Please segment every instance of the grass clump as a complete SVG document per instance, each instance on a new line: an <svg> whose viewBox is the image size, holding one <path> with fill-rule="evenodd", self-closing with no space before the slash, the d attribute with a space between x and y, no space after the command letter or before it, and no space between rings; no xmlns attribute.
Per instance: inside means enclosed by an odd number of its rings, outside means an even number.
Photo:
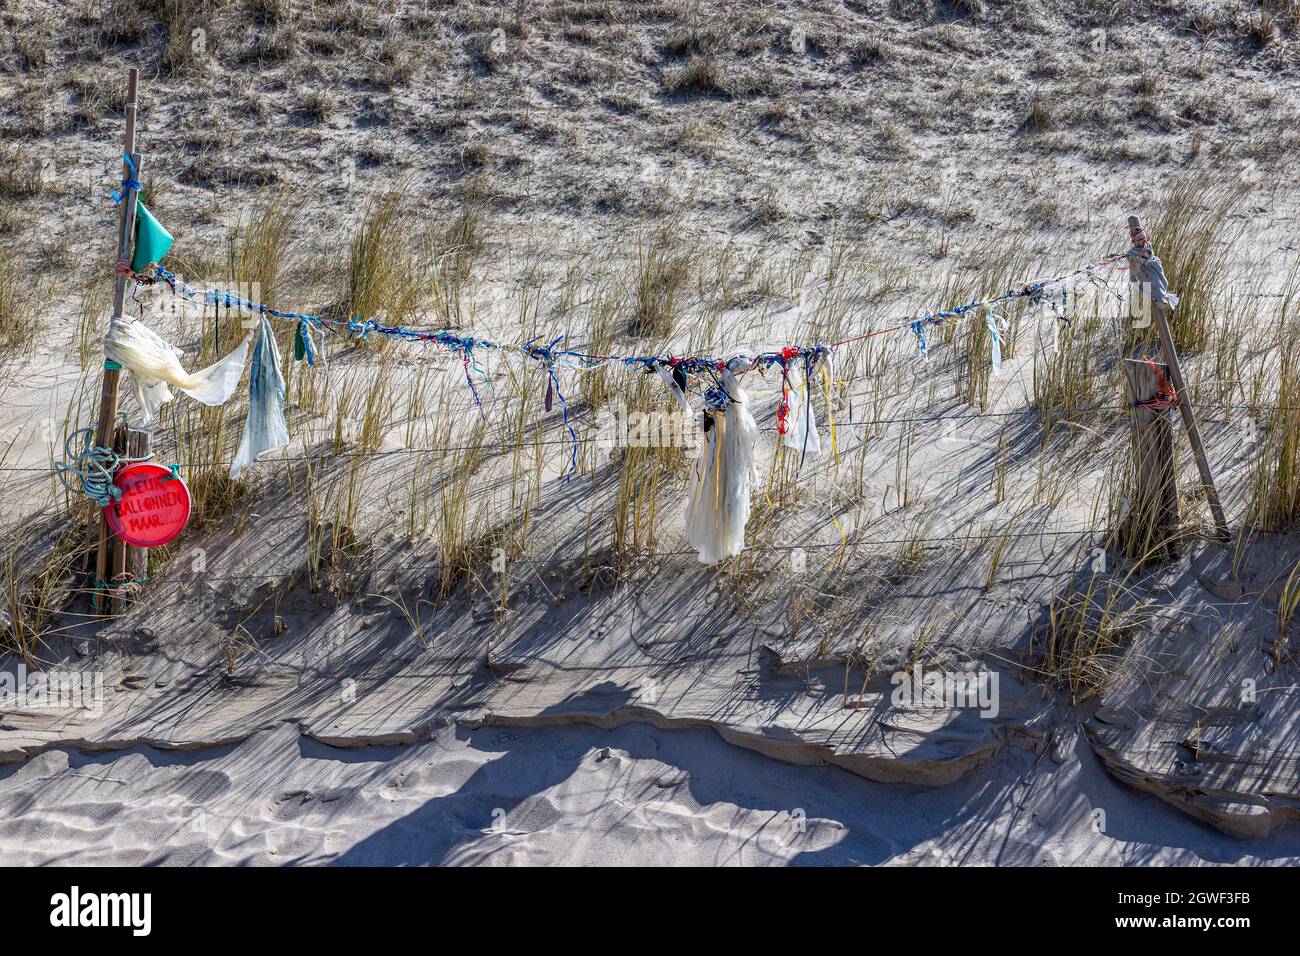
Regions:
<svg viewBox="0 0 1300 956"><path fill-rule="evenodd" d="M7 531L7 542L0 556L0 646L11 650L30 666L34 665L43 642L52 631L51 617L67 593L74 565L77 559L81 529L74 524L50 545L41 544L39 531L31 520Z"/></svg>
<svg viewBox="0 0 1300 956"><path fill-rule="evenodd" d="M695 56L690 59L685 66L669 71L664 78L664 89L667 94L681 96L707 96L726 98L731 98L733 94L733 84L718 61L710 56Z"/></svg>
<svg viewBox="0 0 1300 956"><path fill-rule="evenodd" d="M1048 132L1057 126L1056 114L1048 97L1039 90L1035 90L1030 97L1022 123L1022 131L1029 133Z"/></svg>
<svg viewBox="0 0 1300 956"><path fill-rule="evenodd" d="M474 476L479 472L485 460L485 426L478 421L453 454L440 495L440 505L436 527L440 572L437 592L440 600L450 598L458 583L471 577L475 568L482 564L488 544L482 532L481 515L474 507L475 491Z"/></svg>
<svg viewBox="0 0 1300 956"><path fill-rule="evenodd" d="M1300 529L1300 355L1292 345L1300 329L1299 298L1293 281L1280 309L1280 320L1277 325L1278 391L1277 405L1269 411L1263 430L1262 446L1259 450L1249 508L1250 523L1258 530L1269 532L1290 532Z"/></svg>
<svg viewBox="0 0 1300 956"><path fill-rule="evenodd" d="M217 41L213 28L213 18L222 0L162 0L158 12L168 37L158 60L159 72L165 75L176 75L190 69L198 69L212 53L209 47Z"/></svg>
<svg viewBox="0 0 1300 956"><path fill-rule="evenodd" d="M10 351L19 349L31 342L37 328L35 319L24 305L24 284L10 249L0 247L0 351Z"/></svg>
<svg viewBox="0 0 1300 956"><path fill-rule="evenodd" d="M299 227L295 214L292 197L285 189L266 187L258 194L246 219L242 219L228 229L225 237L224 264L213 262L201 263L208 268L223 268L229 288L252 301L282 308L290 298L289 279L302 264L302 243L297 234ZM256 318L251 311L233 308L221 310L220 343L234 342L242 338ZM286 333L283 342L290 340Z"/></svg>
<svg viewBox="0 0 1300 956"><path fill-rule="evenodd" d="M44 182L40 162L19 148L0 146L0 199L15 200L39 196L44 192Z"/></svg>
<svg viewBox="0 0 1300 956"><path fill-rule="evenodd" d="M1249 193L1247 187L1240 183L1232 184L1211 180L1202 174L1180 179L1167 191L1149 225L1148 232L1153 246L1163 265L1170 289L1178 293L1179 303L1169 316L1171 334L1180 353L1197 354L1212 341L1216 318L1216 296L1228 283L1232 257L1225 254L1226 249L1238 236L1229 224L1232 216Z"/></svg>
<svg viewBox="0 0 1300 956"><path fill-rule="evenodd" d="M100 43L109 47L126 46L141 42L149 32L151 25L136 0L109 0L99 25L98 38Z"/></svg>
<svg viewBox="0 0 1300 956"><path fill-rule="evenodd" d="M1047 320L1056 325L1044 330L1041 343L1033 359L1033 406L1039 413L1046 435L1052 435L1057 424L1063 421L1086 422L1095 420L1095 413L1089 410L1108 403L1113 397L1105 376L1100 373L1101 362L1107 350L1101 317L1096 312L1086 315L1077 315L1067 324L1049 316Z"/></svg>
<svg viewBox="0 0 1300 956"><path fill-rule="evenodd" d="M299 113L304 117L314 122L319 123L329 120L336 111L336 102L330 91L321 89L311 89L304 94L299 107Z"/></svg>
<svg viewBox="0 0 1300 956"><path fill-rule="evenodd" d="M424 279L434 264L430 259L432 240L417 229L408 199L406 182L400 183L368 199L350 241L348 258L349 268L344 296L348 316L372 318L382 314L388 325L401 325L414 316L424 285Z"/></svg>
<svg viewBox="0 0 1300 956"><path fill-rule="evenodd" d="M681 245L675 230L665 226L648 238L639 238L637 249L635 296L631 330L635 335L662 338L672 335L680 307L680 301L690 275L690 260L688 251Z"/></svg>
<svg viewBox="0 0 1300 956"><path fill-rule="evenodd" d="M1032 645L1038 656L1035 668L1038 675L1069 693L1075 705L1096 696L1107 686L1123 661L1126 648L1146 621L1145 605L1130 603L1121 584L1101 580L1094 574L1083 588L1056 597L1050 604L1046 621L1035 632Z"/></svg>

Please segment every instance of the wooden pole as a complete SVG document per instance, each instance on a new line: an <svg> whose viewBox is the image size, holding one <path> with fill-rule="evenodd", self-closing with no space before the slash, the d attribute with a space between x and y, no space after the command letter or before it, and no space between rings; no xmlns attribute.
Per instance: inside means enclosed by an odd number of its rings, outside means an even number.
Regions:
<svg viewBox="0 0 1300 956"><path fill-rule="evenodd" d="M123 570L127 580L138 585L147 580L148 549L127 545L125 549L125 560ZM152 435L149 431L141 429L127 429L126 442L126 454L133 459L143 459L150 456Z"/></svg>
<svg viewBox="0 0 1300 956"><path fill-rule="evenodd" d="M123 161L123 179L130 183L123 191L120 207L117 265L129 265L134 234L137 190L132 183L139 181L142 164L141 155L135 151L138 82L139 72L136 67L128 70L128 85L125 109L126 121L124 157L129 155L131 162ZM111 447L116 423L121 369L116 363L105 360L95 439L96 447ZM95 567L96 578L94 604L96 609L102 611L109 609L111 604L103 590L104 585L110 580L113 548L110 530L102 512L97 516L98 538ZM129 278L117 271L112 317L120 319L124 310Z"/></svg>
<svg viewBox="0 0 1300 956"><path fill-rule="evenodd" d="M1230 538L1225 514L1220 500L1187 390L1178 355L1168 322L1166 305L1156 302L1147 294L1146 299L1152 310L1152 317L1160 339L1171 382L1179 400L1178 406L1189 440L1215 524L1217 537L1222 541ZM1128 224L1131 235L1143 228L1138 216L1128 216ZM1130 275L1136 278L1137 258L1130 253L1129 260Z"/></svg>
<svg viewBox="0 0 1300 956"><path fill-rule="evenodd" d="M123 597L125 580L124 575L126 564L127 543L118 536L109 536L109 562L106 575L100 578L111 586L109 606L111 613L120 613L124 603ZM124 426L119 426L114 430L112 447L117 454L122 457L128 456L128 429Z"/></svg>
<svg viewBox="0 0 1300 956"><path fill-rule="evenodd" d="M1128 558L1143 563L1175 557L1180 521L1172 422L1162 406L1145 404L1159 399L1161 378L1169 373L1167 367L1128 358L1123 367L1133 405L1132 455L1133 459L1134 485L1129 496L1128 512L1120 518L1119 548Z"/></svg>
<svg viewBox="0 0 1300 956"><path fill-rule="evenodd" d="M102 579L112 586L110 593L110 608L113 613L119 613L130 593L129 586L146 579L147 549L130 545L116 535L111 540L110 562L108 571L109 577ZM115 429L113 447L120 457L136 460L148 457L151 445L151 435L148 431L121 426Z"/></svg>

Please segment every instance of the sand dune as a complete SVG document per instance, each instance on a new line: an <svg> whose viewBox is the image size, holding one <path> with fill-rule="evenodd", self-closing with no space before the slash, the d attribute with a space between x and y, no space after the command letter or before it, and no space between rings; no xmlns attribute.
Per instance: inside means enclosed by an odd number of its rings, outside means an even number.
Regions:
<svg viewBox="0 0 1300 956"><path fill-rule="evenodd" d="M609 732L580 727L442 729L414 745L337 750L303 738L289 724L265 731L236 746L173 753L144 747L104 754L49 751L0 774L0 864L507 865L857 865L1294 864L1300 857L1300 839L1293 834L1265 841L1243 841L1220 834L1110 779L1078 740L1062 764L1009 750L983 776L941 789L875 784L833 767L795 767L729 746L708 730L662 731L634 723ZM1106 809L1105 833L1095 832L1093 809Z"/></svg>

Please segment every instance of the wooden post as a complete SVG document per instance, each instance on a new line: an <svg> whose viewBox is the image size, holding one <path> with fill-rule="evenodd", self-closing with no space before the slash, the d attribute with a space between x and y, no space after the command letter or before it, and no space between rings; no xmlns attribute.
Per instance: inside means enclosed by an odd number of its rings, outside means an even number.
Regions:
<svg viewBox="0 0 1300 956"><path fill-rule="evenodd" d="M106 359L104 367L95 439L96 447L110 447L116 425L121 368ZM139 73L137 67L128 70L128 87L125 107L126 123L124 155L130 157L131 163L123 162L123 180L138 181L142 173L142 158L135 150L138 81ZM102 611L108 609L111 604L101 587L111 579L113 542L107 523L101 510L92 523L98 527L98 541L95 564L96 587L94 599L95 609ZM117 265L125 263L129 266L134 235L137 190L131 185L123 190L120 205ZM129 279L119 272L116 276L113 317L122 318Z"/></svg>
<svg viewBox="0 0 1300 956"><path fill-rule="evenodd" d="M137 584L146 581L148 576L148 549L132 546L125 546L125 561L123 571L130 576L126 579ZM126 451L128 456L134 459L141 459L149 457L151 452L151 434L148 430L134 429L127 429Z"/></svg>
<svg viewBox="0 0 1300 956"><path fill-rule="evenodd" d="M1180 523L1172 422L1161 407L1142 405L1160 396L1160 377L1167 374L1167 368L1128 358L1123 367L1133 405L1132 452L1135 484L1131 491L1129 508L1119 524L1119 548L1130 559L1143 563L1165 560L1176 556L1176 544Z"/></svg>
<svg viewBox="0 0 1300 956"><path fill-rule="evenodd" d="M1171 384L1180 400L1178 406L1189 440L1215 524L1217 538L1227 541L1230 537L1225 516L1186 387L1177 352L1168 323L1166 306L1154 301L1147 295L1146 299L1152 310L1152 318L1160 338ZM1136 230L1144 229L1137 216L1128 216L1128 224L1131 236ZM1130 276L1136 276L1137 262L1131 254L1129 258Z"/></svg>
<svg viewBox="0 0 1300 956"><path fill-rule="evenodd" d="M109 536L109 560L106 573L99 578L110 586L108 607L111 613L120 613L124 604L124 579L123 574L126 564L126 543L119 536ZM112 447L119 456L124 457L128 456L128 429L124 426L119 426L114 430Z"/></svg>
<svg viewBox="0 0 1300 956"><path fill-rule="evenodd" d="M130 592L129 585L145 580L147 564L147 549L130 545L115 535L111 540L110 560L107 578L102 579L111 585L109 606L112 613L120 613ZM138 459L148 457L151 445L151 434L147 431L120 426L115 430L113 448L123 458Z"/></svg>

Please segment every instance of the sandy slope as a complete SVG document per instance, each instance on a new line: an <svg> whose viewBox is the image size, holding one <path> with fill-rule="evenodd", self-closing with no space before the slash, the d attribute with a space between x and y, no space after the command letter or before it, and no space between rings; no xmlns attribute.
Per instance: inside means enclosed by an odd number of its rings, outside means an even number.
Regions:
<svg viewBox="0 0 1300 956"><path fill-rule="evenodd" d="M48 752L0 774L0 863L429 865L434 864L704 865L915 864L1294 864L1300 857L1298 836L1244 842L1219 834L1112 781L1080 740L1059 755L1063 763L1010 750L982 776L939 790L871 783L832 767L793 767L731 747L707 730L661 731L634 723L610 732L584 728L439 730L412 746L337 750L302 738L286 724L234 746L179 753L143 747L117 753ZM1105 810L1104 833L1093 830L1096 809Z"/></svg>

